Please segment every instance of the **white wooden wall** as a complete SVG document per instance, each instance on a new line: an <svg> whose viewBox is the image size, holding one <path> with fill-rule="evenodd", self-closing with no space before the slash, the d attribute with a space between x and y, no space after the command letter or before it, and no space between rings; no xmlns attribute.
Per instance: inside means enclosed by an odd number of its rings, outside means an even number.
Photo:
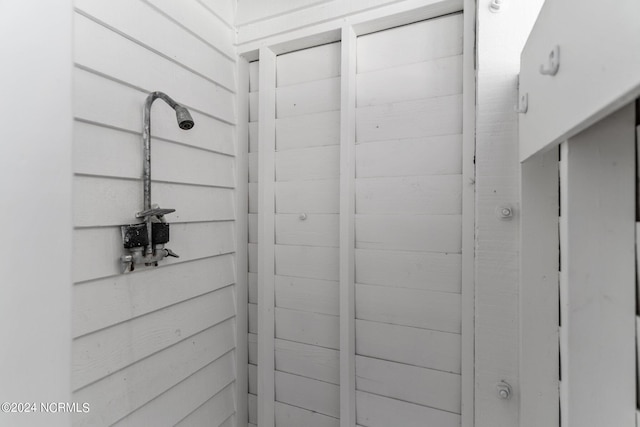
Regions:
<svg viewBox="0 0 640 427"><path fill-rule="evenodd" d="M3 241L0 247L0 322L3 326L0 350L0 393L3 402L71 402L69 383L71 364L71 323L72 179L71 167L72 135L71 91L72 79L72 0L41 1L28 0L0 3L0 51L3 57L0 72L0 186L1 201L0 218L3 224ZM70 414L28 413L0 413L0 425L20 427L46 426L67 427L70 423Z"/></svg>
<svg viewBox="0 0 640 427"><path fill-rule="evenodd" d="M74 18L74 136L73 147L74 233L72 378L73 400L92 404L90 413L74 415L73 425L234 425L236 324L235 315L235 167L236 71L233 23L234 6L232 1L119 0L108 2L77 0ZM134 214L142 208L142 169L141 114L147 93L162 90L190 109L196 125L189 133L178 129L173 111L161 101L154 103L152 121L153 202L177 211L167 217L172 224L170 246L181 258L164 260L158 268L138 268L132 274L122 275L118 259L123 252L119 225L136 222Z"/></svg>
<svg viewBox="0 0 640 427"><path fill-rule="evenodd" d="M463 14L456 14L359 37L357 47L355 235L356 387L356 418L359 425L372 427L434 425L443 427L460 425L461 397L462 191L462 79Z"/></svg>

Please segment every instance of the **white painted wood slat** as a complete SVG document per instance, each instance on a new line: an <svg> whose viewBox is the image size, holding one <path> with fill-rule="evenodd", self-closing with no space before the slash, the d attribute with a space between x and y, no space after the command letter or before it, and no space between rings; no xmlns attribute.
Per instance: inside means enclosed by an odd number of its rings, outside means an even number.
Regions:
<svg viewBox="0 0 640 427"><path fill-rule="evenodd" d="M275 308L275 333L277 338L333 349L339 349L339 318L336 316L279 308Z"/></svg>
<svg viewBox="0 0 640 427"><path fill-rule="evenodd" d="M335 384L339 384L340 380L339 375L339 351L318 346L277 339L276 342L276 370L283 372L299 375Z"/></svg>
<svg viewBox="0 0 640 427"><path fill-rule="evenodd" d="M339 147L335 146L328 146L324 147L315 147L296 150L287 150L276 153L276 180L280 182L285 181L317 180L328 179L334 179L339 177Z"/></svg>
<svg viewBox="0 0 640 427"><path fill-rule="evenodd" d="M339 285L337 281L322 280L296 277L283 276L277 275L275 284L276 302L277 307L338 316L339 314Z"/></svg>
<svg viewBox="0 0 640 427"><path fill-rule="evenodd" d="M358 416L357 421L359 425L370 427L386 427L394 425L406 427L422 427L426 426L449 427L456 427L460 426L460 415L398 400L359 391L357 397Z"/></svg>
<svg viewBox="0 0 640 427"><path fill-rule="evenodd" d="M339 417L339 387L332 384L282 372L276 372L276 401L334 417Z"/></svg>
<svg viewBox="0 0 640 427"><path fill-rule="evenodd" d="M175 427L183 427L203 425L207 425L223 427L226 426L231 427L235 425L231 417L235 413L234 408L234 386L230 385L211 398L201 406L179 422Z"/></svg>
<svg viewBox="0 0 640 427"><path fill-rule="evenodd" d="M461 329L460 306L460 295L448 293L384 287L356 284L356 318L360 319L422 328L446 332L460 333Z"/></svg>
<svg viewBox="0 0 640 427"><path fill-rule="evenodd" d="M275 265L277 275L292 276L326 280L338 280L339 256L339 252L337 248L313 246L275 245Z"/></svg>
<svg viewBox="0 0 640 427"><path fill-rule="evenodd" d="M276 183L276 209L277 213L339 213L339 184L338 180L318 180L316 181L294 182L282 182Z"/></svg>
<svg viewBox="0 0 640 427"><path fill-rule="evenodd" d="M278 88L277 93L276 108L277 119L335 110L339 110L340 106L340 77L319 80L288 86Z"/></svg>
<svg viewBox="0 0 640 427"><path fill-rule="evenodd" d="M332 43L324 45L292 52L278 57L277 87L281 87L290 85L336 77L340 75L340 55L341 43Z"/></svg>
<svg viewBox="0 0 640 427"><path fill-rule="evenodd" d="M365 357L356 356L356 381L358 390L393 398L451 412L456 414L460 413L461 392L460 379L459 375Z"/></svg>
<svg viewBox="0 0 640 427"><path fill-rule="evenodd" d="M291 245L318 246L338 247L338 230L339 216L334 214L308 214L304 220L300 219L300 215L288 214L278 214L276 217L276 244Z"/></svg>
<svg viewBox="0 0 640 427"><path fill-rule="evenodd" d="M286 118L280 118L276 120L277 148L278 151L297 148L306 148L333 145L339 145L340 121L340 111L327 111L318 113L308 114Z"/></svg>
<svg viewBox="0 0 640 427"><path fill-rule="evenodd" d="M281 403L282 402L276 402L275 412L276 420L276 425L279 427L297 427L301 426L310 427L339 427L339 420L316 412Z"/></svg>

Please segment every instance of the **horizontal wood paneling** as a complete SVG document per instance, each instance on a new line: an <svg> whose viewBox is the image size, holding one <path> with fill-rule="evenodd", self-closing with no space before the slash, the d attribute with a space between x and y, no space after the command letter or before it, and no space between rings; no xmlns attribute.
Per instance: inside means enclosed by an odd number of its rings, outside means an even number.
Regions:
<svg viewBox="0 0 640 427"><path fill-rule="evenodd" d="M307 246L275 245L275 251L276 275L303 277L326 280L338 280L339 252L337 248Z"/></svg>
<svg viewBox="0 0 640 427"><path fill-rule="evenodd" d="M336 316L280 308L276 308L275 313L275 320L276 338L324 347L332 349L339 349L339 318Z"/></svg>
<svg viewBox="0 0 640 427"><path fill-rule="evenodd" d="M436 175L461 174L462 170L462 134L456 134L425 138L419 138L360 144L356 145L356 174L357 178Z"/></svg>
<svg viewBox="0 0 640 427"><path fill-rule="evenodd" d="M309 345L280 339L276 339L275 346L276 351L275 356L275 366L278 371L299 375L335 384L339 384L339 351L313 345Z"/></svg>
<svg viewBox="0 0 640 427"><path fill-rule="evenodd" d="M415 403L455 413L460 413L461 397L461 384L459 375L376 359L356 355L356 386L358 390L393 398L411 403Z"/></svg>
<svg viewBox="0 0 640 427"><path fill-rule="evenodd" d="M356 215L355 225L356 239L356 248L363 249L376 249L407 250L451 253L461 253L461 215Z"/></svg>
<svg viewBox="0 0 640 427"><path fill-rule="evenodd" d="M250 394L248 396L249 419L249 423L252 424L257 425L257 399L256 395Z"/></svg>
<svg viewBox="0 0 640 427"><path fill-rule="evenodd" d="M78 229L74 231L74 254L73 277L76 282L96 279L121 274L122 270L119 260L123 252L121 232L119 227ZM171 241L168 246L181 257L162 260L165 266L190 260L214 256L235 251L235 242L233 222L204 222L202 223L176 223L171 225ZM137 270L144 270L145 267L138 266Z"/></svg>
<svg viewBox="0 0 640 427"><path fill-rule="evenodd" d="M449 427L459 427L461 422L460 415L420 405L413 404L400 400L387 398L373 394L358 391L356 394L357 404L357 424L369 427L386 427L394 425L406 427L422 427L426 426Z"/></svg>
<svg viewBox="0 0 640 427"><path fill-rule="evenodd" d="M309 214L303 221L299 215L291 214L278 214L276 217L276 244L291 245L319 246L338 247L338 229L339 217L335 214Z"/></svg>
<svg viewBox="0 0 640 427"><path fill-rule="evenodd" d="M339 111L327 111L323 112L285 118L276 119L276 149L280 151L295 148L304 148L334 145L339 145L339 125L340 115Z"/></svg>
<svg viewBox="0 0 640 427"><path fill-rule="evenodd" d="M77 13L74 20L75 39L74 48L74 60L80 65L99 72L149 92L159 87L176 97L178 102L231 123L235 122L235 99L233 93L154 53ZM189 90L185 90L183 85L185 81L189 81Z"/></svg>
<svg viewBox="0 0 640 427"><path fill-rule="evenodd" d="M249 94L249 121L252 122L257 122L258 120L259 106L259 97L258 92L252 92L250 93Z"/></svg>
<svg viewBox="0 0 640 427"><path fill-rule="evenodd" d="M340 106L340 77L312 81L284 87L279 87L276 91L276 118L283 118L335 110L339 110Z"/></svg>
<svg viewBox="0 0 640 427"><path fill-rule="evenodd" d="M258 182L259 171L258 160L258 153L249 153L248 156L249 181L249 182L256 183Z"/></svg>
<svg viewBox="0 0 640 427"><path fill-rule="evenodd" d="M276 86L280 87L340 76L340 57L341 43L332 43L329 44L301 50L278 56L277 63L278 68Z"/></svg>
<svg viewBox="0 0 640 427"><path fill-rule="evenodd" d="M249 188L249 192L248 196L249 200L249 213L256 214L258 213L258 184L254 183L249 183L248 188Z"/></svg>
<svg viewBox="0 0 640 427"><path fill-rule="evenodd" d="M183 302L112 327L75 339L72 348L73 361L72 372L72 388L76 390L113 372L178 342L183 339L234 316L234 287L226 287L197 298Z"/></svg>
<svg viewBox="0 0 640 427"><path fill-rule="evenodd" d="M74 71L73 81L74 87L73 96L74 116L79 119L125 130L139 135L135 147L142 148L141 134L142 112L147 93L77 67ZM152 136L178 142L182 144L233 155L234 151L234 126L190 109L195 125L189 132L179 129L176 125L174 111L162 101L153 105L153 117ZM81 124L74 124L74 152L88 144L87 151L99 145L114 148L108 156L119 159L117 149L114 133L109 130L94 128L87 129ZM182 94L182 89L169 95L176 96L178 102L185 102L177 96ZM83 167L74 160L74 168Z"/></svg>
<svg viewBox="0 0 640 427"><path fill-rule="evenodd" d="M322 414L334 417L339 417L339 387L335 385L320 381L276 371L275 377L276 395L276 401L285 403Z"/></svg>
<svg viewBox="0 0 640 427"><path fill-rule="evenodd" d="M256 244L250 243L249 242L248 247L249 272L257 274L258 270L258 245Z"/></svg>
<svg viewBox="0 0 640 427"><path fill-rule="evenodd" d="M378 285L460 293L461 289L461 255L423 252L388 251L357 249L355 253L356 282L365 284Z"/></svg>
<svg viewBox="0 0 640 427"><path fill-rule="evenodd" d="M253 364L249 364L248 367L248 379L249 383L248 387L249 393L257 395L258 391L257 380L258 382L257 375L257 366Z"/></svg>
<svg viewBox="0 0 640 427"><path fill-rule="evenodd" d="M248 329L250 333L254 333L257 334L258 332L258 308L257 304L248 303Z"/></svg>
<svg viewBox="0 0 640 427"><path fill-rule="evenodd" d="M357 108L356 113L356 133L358 142L377 141L402 138L411 138L458 134L462 134L462 95L457 95L446 96L400 102L389 104ZM430 120L425 120L426 116Z"/></svg>
<svg viewBox="0 0 640 427"><path fill-rule="evenodd" d="M249 350L249 363L256 365L257 365L257 334L250 333L248 334Z"/></svg>
<svg viewBox="0 0 640 427"><path fill-rule="evenodd" d="M189 414L220 392L224 390L227 394L223 395L225 411L224 415L230 415L233 411L232 403L235 392L233 390L234 368L233 353L229 353L228 356L210 364L201 370L197 375L193 375L125 418L113 425L121 427L127 426L136 427L144 425L174 425L181 421L185 414Z"/></svg>
<svg viewBox="0 0 640 427"><path fill-rule="evenodd" d="M365 37L358 38L358 49L357 72L362 73L407 64L416 63L449 56L462 54L463 17L461 13L456 15L437 18L376 33L370 34ZM409 44L413 47L410 49L402 49L397 47Z"/></svg>
<svg viewBox="0 0 640 427"><path fill-rule="evenodd" d="M392 68L388 68L363 74L357 74L357 107L371 106L418 99L452 95L462 93L462 55L440 58L425 62L421 62Z"/></svg>
<svg viewBox="0 0 640 427"><path fill-rule="evenodd" d="M461 333L460 295L448 293L365 285L356 283L356 318L360 319L422 328L446 332Z"/></svg>
<svg viewBox="0 0 640 427"><path fill-rule="evenodd" d="M259 61L254 61L249 63L249 92L255 92L259 91Z"/></svg>
<svg viewBox="0 0 640 427"><path fill-rule="evenodd" d="M276 425L279 427L298 427L302 426L307 427L339 427L339 420L316 412L277 402L275 404L275 413Z"/></svg>
<svg viewBox="0 0 640 427"><path fill-rule="evenodd" d="M275 299L277 307L292 309L324 314L339 315L339 285L337 281L333 281L313 279L298 277L291 277L278 275L275 279Z"/></svg>
<svg viewBox="0 0 640 427"><path fill-rule="evenodd" d="M235 396L235 388L233 383L216 394L186 417L176 424L176 427L203 426L207 425L223 427L226 426L231 427L235 425L231 417L235 412L234 408Z"/></svg>
<svg viewBox="0 0 640 427"><path fill-rule="evenodd" d="M253 122L248 124L249 138L249 153L257 153L259 150L258 137L259 133L258 128L258 122Z"/></svg>
<svg viewBox="0 0 640 427"><path fill-rule="evenodd" d="M143 197L142 181L137 181L83 176L74 178L74 223L75 227L113 226L141 222L134 215L143 209L142 201ZM234 219L234 193L232 189L227 189L193 186L177 184L154 183L151 188L154 202L161 206L173 208L177 211L166 216L167 220L173 222L229 221Z"/></svg>
<svg viewBox="0 0 640 427"><path fill-rule="evenodd" d="M249 243L258 243L258 215L256 214L248 214L248 226L249 228L248 233L249 239Z"/></svg>
<svg viewBox="0 0 640 427"><path fill-rule="evenodd" d="M170 268L158 268L145 270L135 274L135 280L129 275L120 275L76 285L73 289L73 314L72 330L75 337L119 323L201 295L235 283L234 259L233 255L223 255L217 257L201 259L192 262L176 264Z"/></svg>
<svg viewBox="0 0 640 427"><path fill-rule="evenodd" d="M257 303L258 297L257 298L258 292L257 284L258 280L257 273L248 273L248 294L249 302L252 303Z"/></svg>
<svg viewBox="0 0 640 427"><path fill-rule="evenodd" d="M325 146L291 150L287 150L276 153L276 180L280 182L285 181L318 180L325 179L334 179L339 177L339 146Z"/></svg>
<svg viewBox="0 0 640 427"><path fill-rule="evenodd" d="M170 0L142 0L151 4L191 33L231 58L235 60L235 49L232 48L235 43L235 31L228 25L233 23L233 2L228 0L222 1L198 1L182 2L178 3ZM218 25L218 19L220 19L227 25ZM213 3L217 4L214 8Z"/></svg>
<svg viewBox="0 0 640 427"><path fill-rule="evenodd" d="M393 177L362 179L356 179L356 213L363 214L462 214L462 175L436 175L421 177Z"/></svg>
<svg viewBox="0 0 640 427"><path fill-rule="evenodd" d="M461 338L459 334L428 330L417 328L394 325L385 323L356 320L356 353L360 355L449 372L460 374L461 370Z"/></svg>
<svg viewBox="0 0 640 427"><path fill-rule="evenodd" d="M335 180L324 180L300 182L282 182L276 183L276 213L339 213L339 180Z"/></svg>
<svg viewBox="0 0 640 427"><path fill-rule="evenodd" d="M234 319L229 319L150 356L72 394L74 399L92 404L90 413L74 414L73 426L109 425L150 401L157 396L232 350L235 345L235 334ZM228 361L218 362L225 366ZM183 363L175 363L176 360L183 360ZM122 387L123 382L127 387Z"/></svg>
<svg viewBox="0 0 640 427"><path fill-rule="evenodd" d="M154 0L154 6L163 8L173 20L141 0L112 0L108 4L86 0L79 0L74 4L77 10L132 38L155 53L173 61L231 90L235 89L235 76L234 61L229 58L233 53L233 32L225 27L213 25L207 26L217 33L217 41L213 46L220 46L215 49L176 23L175 19L180 18L194 26L202 22L200 27L204 29L203 20L213 18L210 13L201 13L206 11L197 1L186 1L178 7L173 6L166 0ZM219 51L221 49L227 50L224 57ZM189 45L189 50L183 47ZM121 13L125 9L127 13Z"/></svg>

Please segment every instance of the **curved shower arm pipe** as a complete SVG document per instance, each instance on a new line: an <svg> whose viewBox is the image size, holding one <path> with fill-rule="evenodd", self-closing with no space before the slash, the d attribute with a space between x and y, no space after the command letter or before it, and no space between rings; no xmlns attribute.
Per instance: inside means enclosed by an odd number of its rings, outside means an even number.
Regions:
<svg viewBox="0 0 640 427"><path fill-rule="evenodd" d="M154 91L147 96L143 113L143 134L142 134L144 149L143 176L144 205L143 210L137 216L146 216L145 221L147 224L147 230L149 242L146 252L149 254L153 253L151 216L154 216L149 212L151 209L151 122L150 118L151 114L151 107L154 101L159 98L164 101L175 110L179 127L184 130L190 130L194 125L193 120L188 110L183 106L178 103L165 93L158 91ZM146 213L146 215L141 214Z"/></svg>

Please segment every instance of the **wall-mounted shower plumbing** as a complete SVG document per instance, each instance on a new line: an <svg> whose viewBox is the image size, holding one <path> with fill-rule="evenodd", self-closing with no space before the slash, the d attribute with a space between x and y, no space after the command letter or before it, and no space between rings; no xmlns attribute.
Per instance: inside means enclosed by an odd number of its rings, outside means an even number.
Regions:
<svg viewBox="0 0 640 427"><path fill-rule="evenodd" d="M176 102L170 97L162 92L152 92L146 99L143 116L143 140L144 150L143 169L144 209L136 214L136 218L142 218L144 222L140 223L121 226L124 248L129 252L121 257L124 273L133 271L137 264L144 264L148 266L157 266L157 262L168 256L180 257L172 251L164 246L169 240L169 224L165 222L164 216L175 211L175 209L162 209L156 204L151 204L151 143L150 121L151 107L156 98L160 98L168 104L175 110L178 126L184 130L189 130L194 126L194 122L188 110Z"/></svg>

